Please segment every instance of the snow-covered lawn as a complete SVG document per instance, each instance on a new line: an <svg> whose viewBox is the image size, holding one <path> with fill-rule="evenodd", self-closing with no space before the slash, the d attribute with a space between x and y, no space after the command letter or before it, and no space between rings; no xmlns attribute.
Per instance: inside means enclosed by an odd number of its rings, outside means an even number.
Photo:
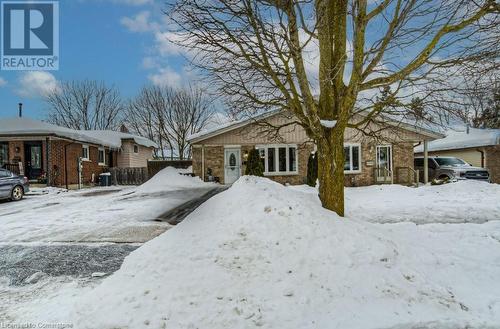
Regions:
<svg viewBox="0 0 500 329"><path fill-rule="evenodd" d="M418 224L433 223L481 223L493 220L500 220L500 185L468 180L437 186L425 186L417 188L394 185L380 185L352 188L345 188L346 217L381 223L413 222ZM306 186L297 186L292 188L308 193L317 194L317 189Z"/></svg>
<svg viewBox="0 0 500 329"><path fill-rule="evenodd" d="M74 323L75 328L285 328L289 329L320 328L499 328L500 321L500 221L491 220L500 217L496 203L500 202L500 186L471 184L426 188L402 192L405 188L385 187L376 195L377 187L348 191L348 199L355 206L349 209L349 219L341 219L335 214L322 208L316 195L309 189L288 188L266 179L243 177L228 190L212 198L195 211L181 224L142 246L125 259L121 269L90 291L78 293L69 289L59 296L49 296L34 303L19 305L14 312L20 320ZM440 208L446 206L448 210L455 206L466 210L461 221L466 221L475 209L477 219L482 215L491 221L481 224L440 224L416 225L406 221L419 215L408 213L408 205L425 217L432 215L435 222L446 222L449 214ZM362 215L364 211L370 211L380 222L384 212L405 214L397 224L370 223L355 216L372 220L369 213ZM475 203L439 191L452 191L453 187L469 191L469 197L476 198L475 193L490 197ZM407 196L421 194L421 200L408 201Z"/></svg>
<svg viewBox="0 0 500 329"><path fill-rule="evenodd" d="M168 224L155 222L158 216L194 198L201 196L215 186L204 183L197 178L182 176L174 168L166 168L152 179L139 187L120 187L94 188L77 191L68 191L61 189L50 188L41 190L36 189L22 201L17 203L7 202L0 203L0 243L25 242L92 242L101 241L124 242L143 242L163 232Z"/></svg>

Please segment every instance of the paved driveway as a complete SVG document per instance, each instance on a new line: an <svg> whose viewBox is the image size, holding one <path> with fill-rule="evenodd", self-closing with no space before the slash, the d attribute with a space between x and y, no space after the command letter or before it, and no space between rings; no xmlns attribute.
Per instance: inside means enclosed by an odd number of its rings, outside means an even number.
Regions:
<svg viewBox="0 0 500 329"><path fill-rule="evenodd" d="M134 187L112 188L96 188L85 190L68 192L61 189L36 189L22 201L16 203L8 202L0 202L0 294L0 319L9 317L9 312L18 301L28 296L45 293L56 288L62 281L67 283L77 279L80 286L92 285L120 268L124 258L131 252L147 241L164 232L179 222L206 199L217 193L220 189L212 186L205 188L190 188L150 193L137 193Z"/></svg>

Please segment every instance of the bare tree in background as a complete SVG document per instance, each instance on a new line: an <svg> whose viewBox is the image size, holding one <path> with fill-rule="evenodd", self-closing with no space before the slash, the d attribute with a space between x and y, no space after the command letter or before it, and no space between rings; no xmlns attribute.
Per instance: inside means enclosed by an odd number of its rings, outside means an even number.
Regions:
<svg viewBox="0 0 500 329"><path fill-rule="evenodd" d="M280 109L292 114L318 147L319 193L323 206L344 216L344 135L347 128L362 130L387 111L392 116L400 115L402 121L408 116L411 100L420 97L416 109L425 106L429 118L457 108L443 101L453 89L453 77L464 67L481 72L499 64L499 4L492 0L377 0L303 0L275 1L263 0L221 1L178 0L167 9L177 35L172 41L185 48L194 65L206 73L219 92L238 104L238 111L249 114L270 109ZM387 97L380 97L381 91L387 91Z"/></svg>
<svg viewBox="0 0 500 329"><path fill-rule="evenodd" d="M157 142L160 148L156 154L166 159L165 148L171 150L170 157L174 157L174 152L177 152L179 158L183 160L190 157L190 148L187 140L190 135L199 132L209 124L215 112L211 99L199 88L191 87L176 89L168 87L150 86L143 88L141 92L137 98L130 102L127 112L127 123L132 130Z"/></svg>
<svg viewBox="0 0 500 329"><path fill-rule="evenodd" d="M165 133L163 129L164 125L164 114L167 110L167 106L161 89L157 87L144 87L136 98L130 101L127 107L125 121L129 129L140 135L156 142L160 148L154 151L157 158L158 157L165 158L165 150L167 147L172 150L173 146L170 142L169 138Z"/></svg>
<svg viewBox="0 0 500 329"><path fill-rule="evenodd" d="M74 129L95 130L114 130L118 129L121 123L122 102L119 93L116 88L107 86L102 82L87 80L81 81L65 82L46 96L46 101L50 107L47 116L47 121L54 124Z"/></svg>
<svg viewBox="0 0 500 329"><path fill-rule="evenodd" d="M175 143L180 159L189 158L191 150L188 143L187 138L191 135L199 132L206 127L214 115L215 111L212 105L212 100L206 96L202 89L190 87L185 89L167 91L167 95L173 101L169 102L170 108L165 117L165 122L166 130Z"/></svg>
<svg viewBox="0 0 500 329"><path fill-rule="evenodd" d="M464 102L461 117L465 123L475 128L491 128L500 129L500 80L496 71L494 74L490 76L470 77L464 81L465 87L463 91Z"/></svg>

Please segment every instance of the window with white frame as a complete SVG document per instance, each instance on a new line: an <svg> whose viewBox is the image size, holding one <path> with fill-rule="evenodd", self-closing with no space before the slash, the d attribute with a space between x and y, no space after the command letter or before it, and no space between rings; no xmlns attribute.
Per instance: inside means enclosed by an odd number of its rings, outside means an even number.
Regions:
<svg viewBox="0 0 500 329"><path fill-rule="evenodd" d="M139 146L136 144L134 144L133 147L133 152L137 154L138 152L139 154Z"/></svg>
<svg viewBox="0 0 500 329"><path fill-rule="evenodd" d="M264 173L266 175L293 175L298 174L297 153L297 145L283 145L279 144L277 145L258 145L257 147L265 168Z"/></svg>
<svg viewBox="0 0 500 329"><path fill-rule="evenodd" d="M98 164L104 166L106 161L105 150L104 148L99 148L98 151Z"/></svg>
<svg viewBox="0 0 500 329"><path fill-rule="evenodd" d="M344 144L344 151L345 155L344 170L345 173L357 173L361 172L361 149L360 144Z"/></svg>
<svg viewBox="0 0 500 329"><path fill-rule="evenodd" d="M82 145L82 160L87 161L91 160L90 159L89 154L89 146L87 145Z"/></svg>

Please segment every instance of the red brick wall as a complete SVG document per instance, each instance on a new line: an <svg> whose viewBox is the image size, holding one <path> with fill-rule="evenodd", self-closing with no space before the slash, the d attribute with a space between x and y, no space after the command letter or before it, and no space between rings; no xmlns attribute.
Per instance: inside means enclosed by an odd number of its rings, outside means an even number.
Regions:
<svg viewBox="0 0 500 329"><path fill-rule="evenodd" d="M375 184L374 170L376 163L376 142L368 143L361 143L362 150L361 151L362 168L361 173L351 174L345 174L345 186L363 186ZM307 165L309 156L314 148L312 144L304 144L299 146L298 153L298 165L299 175L275 176L268 176L268 178L283 184L299 185L305 183L307 174ZM224 146L205 146L205 175L207 168L211 168L214 176L219 177L222 183L224 183ZM393 168L395 173L397 167L408 167L413 168L413 143L399 143L392 145L393 155ZM193 172L196 176L203 177L201 160L202 154L200 146L192 149L193 155ZM241 145L242 157L245 152L255 147L255 145ZM242 175L246 171L243 163L242 170ZM371 165L366 164L371 161ZM396 179L394 183L399 183Z"/></svg>
<svg viewBox="0 0 500 329"><path fill-rule="evenodd" d="M12 163L16 163L20 162L24 163L24 142L22 141L10 141L9 144L9 162ZM16 152L16 148L19 148L19 152Z"/></svg>
<svg viewBox="0 0 500 329"><path fill-rule="evenodd" d="M485 161L486 159L485 167L489 170L490 174L491 182L495 183L500 184L500 145L496 145L494 146L484 147L485 153Z"/></svg>
<svg viewBox="0 0 500 329"><path fill-rule="evenodd" d="M66 186L66 176L65 167L67 170L67 185L74 185L79 183L78 168L78 159L82 154L82 144L63 141L51 141L50 153L51 175L51 185L60 186ZM108 170L108 166L100 166L98 163L98 147L94 146L89 146L89 152L90 160L82 162L82 183L85 185L90 185L98 182L98 175ZM66 148L66 167L65 164L65 146ZM92 181L92 174L94 177L94 181Z"/></svg>

